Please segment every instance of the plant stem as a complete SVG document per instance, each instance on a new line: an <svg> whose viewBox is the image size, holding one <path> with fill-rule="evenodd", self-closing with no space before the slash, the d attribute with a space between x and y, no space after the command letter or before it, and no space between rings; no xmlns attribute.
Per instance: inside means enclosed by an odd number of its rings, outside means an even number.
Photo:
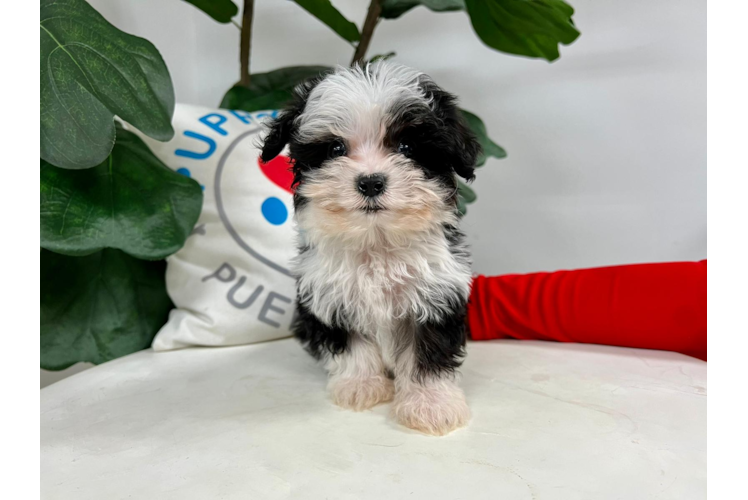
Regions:
<svg viewBox="0 0 748 500"><path fill-rule="evenodd" d="M254 0L244 0L244 6L242 16L242 21L240 43L240 79L238 84L244 87L249 87L251 79L249 65L250 67L251 36L254 4Z"/></svg>
<svg viewBox="0 0 748 500"><path fill-rule="evenodd" d="M363 27L360 40L356 48L351 64L352 66L363 61L367 51L382 9L381 0L371 0Z"/></svg>

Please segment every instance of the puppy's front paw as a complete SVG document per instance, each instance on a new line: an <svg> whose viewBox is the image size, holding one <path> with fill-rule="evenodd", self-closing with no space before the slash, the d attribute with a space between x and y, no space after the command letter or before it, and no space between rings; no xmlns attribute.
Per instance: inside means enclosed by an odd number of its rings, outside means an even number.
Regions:
<svg viewBox="0 0 748 500"><path fill-rule="evenodd" d="M397 393L393 407L393 412L398 421L407 427L427 434L440 436L445 435L458 428L466 425L470 418L470 412L461 389L452 383L446 382L428 386L410 385Z"/></svg>
<svg viewBox="0 0 748 500"><path fill-rule="evenodd" d="M362 411L375 406L380 403L390 401L394 394L394 386L392 381L384 375L361 379L362 378L338 378L330 380L329 387L332 399L335 404L344 408L356 411Z"/></svg>

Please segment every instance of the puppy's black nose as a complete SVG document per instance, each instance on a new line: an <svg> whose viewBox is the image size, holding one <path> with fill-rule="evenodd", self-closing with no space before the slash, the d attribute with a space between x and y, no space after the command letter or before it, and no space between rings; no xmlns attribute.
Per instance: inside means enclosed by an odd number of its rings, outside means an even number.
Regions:
<svg viewBox="0 0 748 500"><path fill-rule="evenodd" d="M359 192L365 196L371 198L380 195L385 191L386 185L386 177L381 174L375 174L371 175L358 177L357 187Z"/></svg>

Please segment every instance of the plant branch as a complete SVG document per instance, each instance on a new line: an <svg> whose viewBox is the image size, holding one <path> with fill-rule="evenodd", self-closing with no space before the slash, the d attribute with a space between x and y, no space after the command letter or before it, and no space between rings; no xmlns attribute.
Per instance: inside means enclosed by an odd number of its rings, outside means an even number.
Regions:
<svg viewBox="0 0 748 500"><path fill-rule="evenodd" d="M240 41L240 76L239 85L245 87L249 87L251 78L250 73L251 36L254 5L254 0L244 0L244 4L242 16L241 34Z"/></svg>
<svg viewBox="0 0 748 500"><path fill-rule="evenodd" d="M381 0L371 0L361 34L361 38L356 48L353 58L351 62L351 66L363 62L364 59L372 38L374 30L379 19L382 9Z"/></svg>

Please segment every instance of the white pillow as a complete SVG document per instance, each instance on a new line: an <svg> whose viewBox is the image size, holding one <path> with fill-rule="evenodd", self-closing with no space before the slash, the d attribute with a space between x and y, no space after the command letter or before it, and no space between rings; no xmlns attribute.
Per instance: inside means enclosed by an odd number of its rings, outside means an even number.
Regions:
<svg viewBox="0 0 748 500"><path fill-rule="evenodd" d="M289 336L295 298L295 283L289 270L289 262L296 252L292 218L291 176L287 158L283 155L265 165L260 165L258 144L264 121L275 115L275 111L251 113L177 105L174 116L175 137L169 142L161 143L140 135L152 150L167 166L198 181L204 188L204 204L198 223L182 249L167 259L166 283L168 292L176 307L153 341L153 349L160 351L195 345L206 346L221 346L252 343Z"/></svg>

